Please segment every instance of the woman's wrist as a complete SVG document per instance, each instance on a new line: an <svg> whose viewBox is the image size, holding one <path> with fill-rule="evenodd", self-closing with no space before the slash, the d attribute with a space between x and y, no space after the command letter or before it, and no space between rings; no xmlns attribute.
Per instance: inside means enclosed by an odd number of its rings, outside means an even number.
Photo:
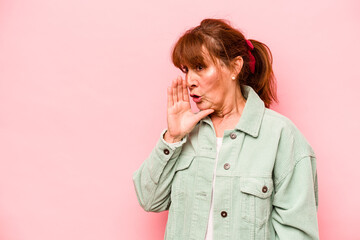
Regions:
<svg viewBox="0 0 360 240"><path fill-rule="evenodd" d="M164 135L164 140L169 143L175 143L181 141L182 137L175 137L171 136L169 132L167 130L166 133Z"/></svg>

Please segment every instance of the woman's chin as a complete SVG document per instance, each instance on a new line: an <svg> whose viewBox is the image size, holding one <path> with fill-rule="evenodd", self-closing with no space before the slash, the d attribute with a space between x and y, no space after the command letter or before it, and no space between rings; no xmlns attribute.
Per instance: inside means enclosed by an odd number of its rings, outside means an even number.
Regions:
<svg viewBox="0 0 360 240"><path fill-rule="evenodd" d="M210 108L211 107L207 105L202 102L198 103L196 103L197 108L200 110L205 110Z"/></svg>

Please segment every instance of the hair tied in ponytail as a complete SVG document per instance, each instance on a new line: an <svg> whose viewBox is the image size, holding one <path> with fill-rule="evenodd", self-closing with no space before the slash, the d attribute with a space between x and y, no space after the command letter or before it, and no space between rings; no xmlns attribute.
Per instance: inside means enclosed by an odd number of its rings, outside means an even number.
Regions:
<svg viewBox="0 0 360 240"><path fill-rule="evenodd" d="M250 70L254 75L255 69L255 58L251 52L251 50L255 49L254 48L253 44L250 42L252 41L246 40L246 42L250 49L248 52L249 54L250 60L249 64Z"/></svg>

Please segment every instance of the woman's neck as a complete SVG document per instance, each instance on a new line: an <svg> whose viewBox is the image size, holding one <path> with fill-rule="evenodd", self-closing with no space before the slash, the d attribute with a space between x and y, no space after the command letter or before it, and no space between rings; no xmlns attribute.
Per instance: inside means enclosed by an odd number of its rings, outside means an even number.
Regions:
<svg viewBox="0 0 360 240"><path fill-rule="evenodd" d="M241 116L246 103L246 99L242 95L240 87L237 86L235 91L230 95L228 94L223 104L223 106L210 115L210 117L213 123L217 137L222 137L225 130L228 129L234 129L239 120Z"/></svg>
<svg viewBox="0 0 360 240"><path fill-rule="evenodd" d="M234 91L228 91L224 100L221 104L221 106L217 109L210 115L211 119L217 119L224 120L235 117L240 117L245 106L246 100L243 96L241 92L240 86L236 86Z"/></svg>

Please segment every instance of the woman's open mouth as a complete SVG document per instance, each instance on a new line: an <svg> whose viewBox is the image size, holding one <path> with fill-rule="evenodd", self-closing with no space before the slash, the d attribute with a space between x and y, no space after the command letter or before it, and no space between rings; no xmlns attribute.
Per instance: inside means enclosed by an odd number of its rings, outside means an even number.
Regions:
<svg viewBox="0 0 360 240"><path fill-rule="evenodd" d="M192 97L194 102L197 103L201 102L201 98L202 100L201 96L195 95L191 95L191 97Z"/></svg>

